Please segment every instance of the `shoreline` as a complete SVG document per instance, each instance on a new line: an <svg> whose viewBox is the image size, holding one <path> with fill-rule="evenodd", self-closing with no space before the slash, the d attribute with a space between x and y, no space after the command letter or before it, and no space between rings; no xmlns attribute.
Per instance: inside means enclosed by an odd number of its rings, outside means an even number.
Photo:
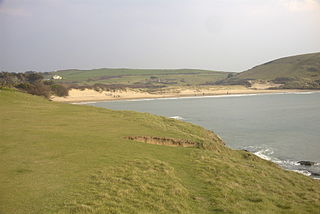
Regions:
<svg viewBox="0 0 320 214"><path fill-rule="evenodd" d="M81 90L77 89L71 89L69 92L69 96L65 97L52 97L51 100L53 101L67 103L97 102L108 101L131 100L157 99L166 98L184 98L205 97L226 96L239 95L262 94L281 94L292 93L315 92L320 92L319 90L312 90L290 89L261 89L239 88L234 88L192 88L180 89L180 91L173 91L177 89L169 89L166 91L160 91L156 93L149 93L144 91L128 89L124 90L102 91L97 91L90 89Z"/></svg>
<svg viewBox="0 0 320 214"><path fill-rule="evenodd" d="M224 97L251 96L249 95L256 96L268 94L300 94L319 93L320 90L262 90L256 89L253 91L249 89L246 93L237 93L219 94L212 94L192 96L186 94L177 96L169 96L173 94L166 94L166 96L162 96L158 94L153 94L152 93L153 97L147 96L149 97L136 97L131 99L127 98L120 97L106 100L102 100L78 101L71 102L71 104L84 104L109 101L109 102L116 101L139 101L161 99L178 99L189 98L194 99L199 98L220 97ZM250 149L249 152L258 157L276 164L280 167L285 170L292 171L298 173L316 180L319 180L320 178L317 171L314 171L307 168L307 169L302 165L298 168L296 168L299 160L283 159L278 158L268 154L265 154L264 151L266 149L260 149L256 151ZM234 150L237 150L237 148L233 148L227 144L226 146Z"/></svg>

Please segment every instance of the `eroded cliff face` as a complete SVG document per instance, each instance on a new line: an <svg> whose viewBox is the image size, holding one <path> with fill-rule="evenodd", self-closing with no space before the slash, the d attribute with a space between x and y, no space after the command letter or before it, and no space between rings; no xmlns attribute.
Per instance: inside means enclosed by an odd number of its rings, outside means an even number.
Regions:
<svg viewBox="0 0 320 214"><path fill-rule="evenodd" d="M127 139L139 142L151 144L163 145L167 146L171 146L178 147L176 146L187 147L198 147L199 143L190 141L189 140L170 138L159 137L145 136L128 136Z"/></svg>

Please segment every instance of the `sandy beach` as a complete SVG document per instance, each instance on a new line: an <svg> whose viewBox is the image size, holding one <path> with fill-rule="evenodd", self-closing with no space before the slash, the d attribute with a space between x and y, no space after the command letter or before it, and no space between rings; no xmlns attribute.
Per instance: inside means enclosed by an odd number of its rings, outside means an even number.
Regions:
<svg viewBox="0 0 320 214"><path fill-rule="evenodd" d="M82 90L78 89L71 89L69 92L69 96L63 97L54 97L50 98L54 101L63 102L77 102L100 101L123 100L136 99L159 98L179 97L196 96L224 95L243 94L271 93L281 93L300 92L304 92L307 90L298 90L282 89L274 90L266 89L248 88L241 86L216 86L212 87L200 87L168 88L151 92L145 90L139 89L122 89L106 91L102 90L98 91L91 89L86 89Z"/></svg>

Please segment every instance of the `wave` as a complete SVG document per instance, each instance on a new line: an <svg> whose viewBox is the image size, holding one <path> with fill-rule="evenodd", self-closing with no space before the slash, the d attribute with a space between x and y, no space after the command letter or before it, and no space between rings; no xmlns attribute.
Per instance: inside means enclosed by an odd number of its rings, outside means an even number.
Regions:
<svg viewBox="0 0 320 214"><path fill-rule="evenodd" d="M311 176L312 174L312 173L306 170L291 170L293 171L307 176Z"/></svg>
<svg viewBox="0 0 320 214"><path fill-rule="evenodd" d="M274 156L274 152L273 148L264 145L260 146L248 146L241 148L248 151L261 158L275 163L282 167L282 168L287 170L296 172L304 175L309 176L315 179L320 179L320 163L316 162L313 166L305 166L300 164L299 161L295 160L291 160L287 159L288 160L282 160Z"/></svg>
<svg viewBox="0 0 320 214"><path fill-rule="evenodd" d="M70 104L74 104L79 105L94 104L98 102L94 102L90 101L92 102L75 102Z"/></svg>
<svg viewBox="0 0 320 214"><path fill-rule="evenodd" d="M291 92L291 94L305 95L313 94L318 93L320 92Z"/></svg>
<svg viewBox="0 0 320 214"><path fill-rule="evenodd" d="M276 160L272 160L271 154L275 153L272 151L274 150L272 150L268 148L264 148L266 149L262 149L258 151L252 153L259 157L266 160L273 161L278 161Z"/></svg>
<svg viewBox="0 0 320 214"><path fill-rule="evenodd" d="M173 116L168 118L179 120L185 120L183 117L179 116Z"/></svg>

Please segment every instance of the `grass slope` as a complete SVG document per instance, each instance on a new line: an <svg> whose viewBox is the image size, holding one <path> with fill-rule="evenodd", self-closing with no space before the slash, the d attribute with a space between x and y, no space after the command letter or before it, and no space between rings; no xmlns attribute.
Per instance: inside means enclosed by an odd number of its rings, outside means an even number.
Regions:
<svg viewBox="0 0 320 214"><path fill-rule="evenodd" d="M202 84L208 81L214 81L222 79L227 77L228 73L226 72L221 72L204 70L188 69L172 69L174 70L166 69L117 69L101 68L103 69L81 70L72 69L68 70L63 70L54 72L46 73L46 78L49 78L54 75L59 75L64 78L59 82L72 83L85 84L92 85L96 83L108 84L139 85L150 84L166 86L169 85L197 85Z"/></svg>
<svg viewBox="0 0 320 214"><path fill-rule="evenodd" d="M244 151L234 151L229 149L211 132L192 124L144 113L125 111L115 111L99 108L50 102L42 98L10 90L0 90L0 214L55 213L61 214L72 213L300 213L317 213L320 209L320 182L296 173L282 170L274 164ZM197 142L200 146L196 148L173 147L141 143L128 140L126 136L151 136L175 138Z"/></svg>
<svg viewBox="0 0 320 214"><path fill-rule="evenodd" d="M288 57L283 58L268 62L243 72L237 75L237 78L242 79L247 79L264 80L268 81L275 80L278 78L287 79L291 79L291 82L301 83L303 86L303 83L312 83L316 81L320 84L320 53L314 53L310 54L307 54Z"/></svg>

